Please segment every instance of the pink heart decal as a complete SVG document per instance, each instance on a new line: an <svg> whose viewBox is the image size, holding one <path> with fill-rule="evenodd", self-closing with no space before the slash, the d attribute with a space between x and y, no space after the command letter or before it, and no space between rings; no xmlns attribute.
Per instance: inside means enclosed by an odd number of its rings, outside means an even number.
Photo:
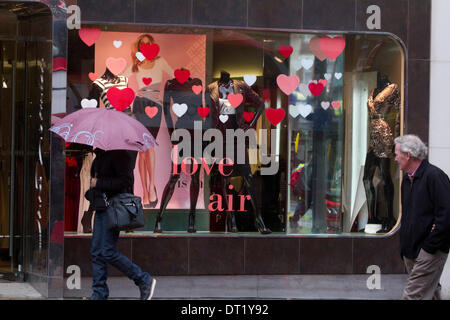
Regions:
<svg viewBox="0 0 450 320"><path fill-rule="evenodd" d="M89 77L91 81L94 81L99 78L98 74L96 73L92 73L92 72L88 74Z"/></svg>
<svg viewBox="0 0 450 320"><path fill-rule="evenodd" d="M341 106L341 103L338 101L334 101L331 103L332 107L336 110L340 108L339 107Z"/></svg>
<svg viewBox="0 0 450 320"><path fill-rule="evenodd" d="M106 67L116 76L122 73L125 69L127 65L127 63L125 59L123 58L115 58L109 57L106 61Z"/></svg>
<svg viewBox="0 0 450 320"><path fill-rule="evenodd" d="M140 46L140 52L144 55L146 59L151 61L153 59L157 56L160 50L160 48L158 44L152 44L142 43Z"/></svg>
<svg viewBox="0 0 450 320"><path fill-rule="evenodd" d="M243 115L244 120L249 123L253 120L255 114L252 112L244 112Z"/></svg>
<svg viewBox="0 0 450 320"><path fill-rule="evenodd" d="M198 113L203 119L207 117L210 111L209 107L200 107L202 106L198 107L197 111Z"/></svg>
<svg viewBox="0 0 450 320"><path fill-rule="evenodd" d="M337 37L331 38L327 36L323 36L320 40L320 48L323 53L331 60L335 60L343 51L346 45L345 40L343 37Z"/></svg>
<svg viewBox="0 0 450 320"><path fill-rule="evenodd" d="M111 87L107 92L106 94L108 99L110 103L116 110L121 111L125 110L128 106L130 106L135 96L134 92L131 88L119 89L116 87Z"/></svg>
<svg viewBox="0 0 450 320"><path fill-rule="evenodd" d="M323 84L321 83L310 82L308 86L309 89L312 94L317 97L318 96L321 94L324 88Z"/></svg>
<svg viewBox="0 0 450 320"><path fill-rule="evenodd" d="M227 99L228 97L228 100L233 107L236 108L242 103L243 99L243 95L239 93L238 94L234 94L230 93L232 94L228 94Z"/></svg>
<svg viewBox="0 0 450 320"><path fill-rule="evenodd" d="M182 84L187 81L190 76L190 71L186 69L180 70L182 69L177 69L176 71L175 69L174 75L177 80L180 84Z"/></svg>
<svg viewBox="0 0 450 320"><path fill-rule="evenodd" d="M310 40L309 46L311 51L314 55L315 57L321 61L325 60L326 58L326 56L322 51L320 47L320 38L319 38L316 36Z"/></svg>
<svg viewBox="0 0 450 320"><path fill-rule="evenodd" d="M287 58L292 54L293 50L294 49L290 46L280 46L279 50L280 52L283 56L283 57Z"/></svg>
<svg viewBox="0 0 450 320"><path fill-rule="evenodd" d="M158 108L155 106L151 107L153 106L146 106L144 110L145 110L146 115L150 118L153 118L158 112Z"/></svg>
<svg viewBox="0 0 450 320"><path fill-rule="evenodd" d="M272 108L268 108L265 112L267 118L271 123L274 127L275 126L281 122L284 118L285 117L285 113L284 109L281 108L277 109Z"/></svg>
<svg viewBox="0 0 450 320"><path fill-rule="evenodd" d="M326 79L321 79L317 82L321 83L324 87L328 84L328 80Z"/></svg>
<svg viewBox="0 0 450 320"><path fill-rule="evenodd" d="M192 87L192 91L197 95L201 93L202 89L202 86L200 85L193 85Z"/></svg>
<svg viewBox="0 0 450 320"><path fill-rule="evenodd" d="M143 77L142 79L143 83L147 86L151 84L152 80L152 78L150 77Z"/></svg>
<svg viewBox="0 0 450 320"><path fill-rule="evenodd" d="M78 32L80 38L87 46L91 46L97 41L101 34L100 28L96 27L92 28L82 27Z"/></svg>
<svg viewBox="0 0 450 320"><path fill-rule="evenodd" d="M300 82L299 78L295 75L289 76L283 75L285 74L280 74L277 78L277 83L279 87L286 95L290 95L298 86Z"/></svg>

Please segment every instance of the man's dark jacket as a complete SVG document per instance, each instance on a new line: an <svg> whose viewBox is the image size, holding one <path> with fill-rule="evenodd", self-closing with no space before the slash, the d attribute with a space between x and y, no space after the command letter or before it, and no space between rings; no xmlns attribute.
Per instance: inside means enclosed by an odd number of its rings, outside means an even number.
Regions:
<svg viewBox="0 0 450 320"><path fill-rule="evenodd" d="M400 251L401 255L414 260L418 256L420 249L424 249L427 253L434 254L438 250L448 253L450 244L450 182L448 176L439 168L431 164L427 160L423 160L415 174L412 183L407 174L404 174L402 183L401 192L402 212L400 234ZM435 229L431 232L433 224L435 224Z"/></svg>
<svg viewBox="0 0 450 320"><path fill-rule="evenodd" d="M96 155L91 168L91 177L97 177L96 189L100 190L105 193L108 198L112 197L117 194L125 192L133 193L134 177L133 171L136 163L137 152L133 151L121 150L104 151L99 149L95 150Z"/></svg>

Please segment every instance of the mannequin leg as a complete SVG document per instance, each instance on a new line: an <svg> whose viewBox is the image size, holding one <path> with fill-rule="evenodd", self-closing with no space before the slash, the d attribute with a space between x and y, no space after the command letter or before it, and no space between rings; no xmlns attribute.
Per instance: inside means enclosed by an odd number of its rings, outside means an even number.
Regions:
<svg viewBox="0 0 450 320"><path fill-rule="evenodd" d="M198 170L195 174L191 176L190 193L190 209L188 227L188 232L190 233L194 233L196 232L195 221L195 214L196 208L199 192L200 186L199 182L200 170Z"/></svg>
<svg viewBox="0 0 450 320"><path fill-rule="evenodd" d="M155 157L155 150L154 148L150 148L147 152L147 168L149 176L148 193L149 201L152 207L156 207L156 206L158 202L158 198L156 188L154 183L155 181L155 166L156 162Z"/></svg>
<svg viewBox="0 0 450 320"><path fill-rule="evenodd" d="M243 176L244 183L248 192L251 197L250 202L252 206L255 222L255 226L260 233L263 234L269 234L273 231L266 227L262 218L261 213L260 207L256 205L257 200L256 195L255 189L253 181L253 176L251 173L246 176Z"/></svg>
<svg viewBox="0 0 450 320"><path fill-rule="evenodd" d="M391 176L390 171L390 158L382 158L380 167L384 185L384 191L386 211L388 215L383 224L383 231L389 231L392 227L394 223L393 209L394 187Z"/></svg>
<svg viewBox="0 0 450 320"><path fill-rule="evenodd" d="M377 165L377 158L371 150L368 154L367 152L366 160L364 168L364 174L363 179L365 190L367 201L368 210L369 212L368 223L376 223L375 201L376 201L375 196L375 189L373 185L373 179Z"/></svg>
<svg viewBox="0 0 450 320"><path fill-rule="evenodd" d="M178 174L171 174L170 178L166 185L164 189L161 203L159 211L156 220L154 229L154 233L161 233L162 231L161 222L163 213L167 206L167 205L171 198L175 189L176 184L180 177L180 175Z"/></svg>
<svg viewBox="0 0 450 320"><path fill-rule="evenodd" d="M146 159L147 158L146 154L148 151L144 152L139 152L138 157L138 167L142 186L143 194L143 203L144 209L149 202L148 193L148 186L147 173L146 166L147 168Z"/></svg>
<svg viewBox="0 0 450 320"><path fill-rule="evenodd" d="M228 206L227 190L230 182L230 181L228 177L223 177L222 175L221 179L222 187L221 185L222 195L222 201L223 201L225 205L226 215L225 226L225 230L226 232L237 233L238 231L235 216L233 210L232 212Z"/></svg>

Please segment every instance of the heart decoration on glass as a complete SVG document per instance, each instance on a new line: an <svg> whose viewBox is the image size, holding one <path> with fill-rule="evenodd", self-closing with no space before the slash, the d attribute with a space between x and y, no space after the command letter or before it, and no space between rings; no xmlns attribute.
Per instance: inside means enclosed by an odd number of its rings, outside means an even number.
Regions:
<svg viewBox="0 0 450 320"><path fill-rule="evenodd" d="M145 110L146 115L150 118L153 118L158 112L158 108L155 106L146 106L144 110Z"/></svg>
<svg viewBox="0 0 450 320"><path fill-rule="evenodd" d="M127 65L127 63L125 59L123 58L117 58L109 57L106 61L106 66L113 74L117 76L122 73L125 69Z"/></svg>
<svg viewBox="0 0 450 320"><path fill-rule="evenodd" d="M243 77L244 80L247 85L251 86L255 83L257 79L256 75L251 75L245 74Z"/></svg>
<svg viewBox="0 0 450 320"><path fill-rule="evenodd" d="M140 46L140 51L144 56L146 59L150 61L154 59L158 54L160 50L160 48L158 44L152 44L142 43Z"/></svg>
<svg viewBox="0 0 450 320"><path fill-rule="evenodd" d="M251 112L244 112L243 115L244 120L248 123L249 123L253 120L255 113Z"/></svg>
<svg viewBox="0 0 450 320"><path fill-rule="evenodd" d="M331 60L335 60L343 51L345 48L346 43L344 38L340 36L332 38L331 38L327 36L323 36L322 38L321 36L319 43L321 51Z"/></svg>
<svg viewBox="0 0 450 320"><path fill-rule="evenodd" d="M177 80L180 84L182 84L188 80L190 76L190 71L186 69L176 69L174 73L174 75Z"/></svg>
<svg viewBox="0 0 450 320"><path fill-rule="evenodd" d="M114 40L113 43L114 47L119 48L122 46L122 41L116 40Z"/></svg>
<svg viewBox="0 0 450 320"><path fill-rule="evenodd" d="M128 106L130 106L133 101L135 97L135 95L134 91L130 88L119 89L116 87L111 87L107 92L106 94L108 99L110 103L116 110L121 111L125 110Z"/></svg>
<svg viewBox="0 0 450 320"><path fill-rule="evenodd" d="M235 108L236 108L242 103L243 99L243 95L239 93L235 94L229 93L231 94L228 94L227 98L231 105Z"/></svg>
<svg viewBox="0 0 450 320"><path fill-rule="evenodd" d="M331 104L334 109L336 110L340 108L341 104L339 101L333 101Z"/></svg>
<svg viewBox="0 0 450 320"><path fill-rule="evenodd" d="M302 95L306 98L310 93L310 91L307 85L303 83L302 82L299 86L299 90Z"/></svg>
<svg viewBox="0 0 450 320"><path fill-rule="evenodd" d="M334 75L337 80L340 80L342 77L342 73L335 73Z"/></svg>
<svg viewBox="0 0 450 320"><path fill-rule="evenodd" d="M83 27L79 29L78 33L80 38L86 45L90 47L91 46L97 41L101 34L101 30L97 27L91 28Z"/></svg>
<svg viewBox="0 0 450 320"><path fill-rule="evenodd" d="M284 109L280 108L276 109L272 108L269 108L265 110L265 114L270 123L274 126L278 125L284 118L285 117L285 113Z"/></svg>
<svg viewBox="0 0 450 320"><path fill-rule="evenodd" d="M99 78L98 74L96 73L92 73L92 72L88 74L90 80L93 81L94 81Z"/></svg>
<svg viewBox="0 0 450 320"><path fill-rule="evenodd" d="M174 103L172 106L172 110L177 116L178 117L182 117L186 112L188 108L187 104L183 103L183 104Z"/></svg>
<svg viewBox="0 0 450 320"><path fill-rule="evenodd" d="M209 107L201 107L201 106L197 108L197 111L200 116L204 119L207 117L210 111Z"/></svg>
<svg viewBox="0 0 450 320"><path fill-rule="evenodd" d="M314 56L321 61L324 61L327 57L322 51L320 47L320 38L316 36L315 36L310 40L309 45L310 49Z"/></svg>
<svg viewBox="0 0 450 320"><path fill-rule="evenodd" d="M302 116L302 117L306 118L312 111L312 106L308 104L304 105L305 104L301 104L300 109L300 113Z"/></svg>
<svg viewBox="0 0 450 320"><path fill-rule="evenodd" d="M321 83L310 82L308 85L308 87L311 93L312 94L317 97L318 96L321 94L324 88L323 84Z"/></svg>
<svg viewBox="0 0 450 320"><path fill-rule="evenodd" d="M279 87L286 95L290 95L298 86L300 82L299 78L295 75L289 76L282 74L280 74L277 78L277 83Z"/></svg>
<svg viewBox="0 0 450 320"><path fill-rule="evenodd" d="M327 110L329 108L330 104L330 102L328 101L322 101L321 103L321 107L325 110Z"/></svg>
<svg viewBox="0 0 450 320"><path fill-rule="evenodd" d="M300 113L300 109L301 105L299 104L295 104L297 105L289 105L289 114L294 118L296 118Z"/></svg>
<svg viewBox="0 0 450 320"><path fill-rule="evenodd" d="M221 115L223 114L219 115L219 119L222 123L226 123L228 121L229 117L228 115Z"/></svg>
<svg viewBox="0 0 450 320"><path fill-rule="evenodd" d="M193 85L192 87L192 91L197 95L201 93L202 91L202 86L200 85Z"/></svg>
<svg viewBox="0 0 450 320"><path fill-rule="evenodd" d="M293 52L293 48L290 46L280 46L279 50L281 54L284 58L288 58L292 53Z"/></svg>
<svg viewBox="0 0 450 320"><path fill-rule="evenodd" d="M321 83L325 88L328 83L328 80L326 79L321 79L317 82Z"/></svg>
<svg viewBox="0 0 450 320"><path fill-rule="evenodd" d="M147 86L151 84L152 80L152 78L150 77L143 77L142 79L143 83Z"/></svg>
<svg viewBox="0 0 450 320"><path fill-rule="evenodd" d="M81 104L82 108L96 108L98 104L97 100L95 99L82 99Z"/></svg>

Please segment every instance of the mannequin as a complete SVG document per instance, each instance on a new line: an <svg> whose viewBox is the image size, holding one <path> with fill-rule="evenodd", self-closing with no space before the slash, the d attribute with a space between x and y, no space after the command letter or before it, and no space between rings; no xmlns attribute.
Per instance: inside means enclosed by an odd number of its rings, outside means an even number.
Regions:
<svg viewBox="0 0 450 320"><path fill-rule="evenodd" d="M94 99L98 102L97 107L104 107L108 109L113 109L108 100L106 94L109 88L116 87L119 89L127 88L128 82L128 78L123 76L115 76L107 67L103 75L94 81L90 92L89 93L88 99ZM77 231L85 233L92 233L92 219L94 212L93 208L90 206L90 202L86 200L84 196L80 196L79 211L79 221ZM92 152L85 155L80 173L80 195L83 195L90 187L90 174L91 166L95 156ZM129 107L123 111L130 115L131 108ZM100 101L103 105L101 106Z"/></svg>
<svg viewBox="0 0 450 320"><path fill-rule="evenodd" d="M221 71L220 79L208 85L207 91L210 95L212 126L220 130L225 138L226 129L236 129L240 128L244 130L255 127L258 118L264 109L264 105L263 101L254 90L243 81L235 80L231 79L229 73L225 71ZM230 176L221 176L222 198L226 199L227 190L230 183L230 178L234 176L241 176L248 193L251 197L250 201L253 211L256 229L262 234L268 234L272 232L265 225L261 215L261 208L257 200L255 187L248 159L248 151L245 152L245 164L240 164L236 163L237 157L237 146L234 142L234 154L233 165L224 170L227 175L230 172L226 170L232 168ZM226 210L226 228L232 232L238 232L234 213L229 210L227 201L225 201ZM256 113L250 123L246 123L243 117L245 102L251 102L257 109ZM243 101L239 106L235 108L231 106L227 98L230 93L241 93L244 97ZM228 120L224 123L219 120L219 115L228 115ZM226 154L226 141L224 138L224 157Z"/></svg>
<svg viewBox="0 0 450 320"><path fill-rule="evenodd" d="M183 157L188 156L194 157L194 121L202 121L202 136L204 130L209 129L211 120L209 115L204 119L197 113L197 108L202 105L202 93L195 94L192 89L193 86L202 86L202 81L197 78L190 78L182 84L175 78L167 81L165 86L163 103L164 109L164 114L170 137L175 129L187 129L191 137L191 149L188 155L183 155ZM162 228L161 223L163 214L175 190L176 184L180 177L181 167L179 163L176 173L171 172L170 177L164 189L158 214L156 220L154 231L156 233L162 233ZM199 193L200 185L199 179L200 173L199 169L191 176L190 191L190 208L188 226L188 233L196 233L195 218L195 212ZM179 117L174 125L170 111L172 104L171 102L179 104L186 104L188 108L184 114ZM202 163L200 159L197 159L198 163ZM172 142L174 146L178 142Z"/></svg>
<svg viewBox="0 0 450 320"><path fill-rule="evenodd" d="M369 215L368 224L381 224L382 228L379 232L387 232L391 229L395 222L393 214L393 204L394 188L390 172L390 158L393 157L394 137L399 135L400 96L397 84L392 84L385 75L378 73L377 80L377 87L372 90L367 103L370 120L369 130L370 134L369 146L364 169L364 175L363 179L367 200ZM375 210L377 201L373 179L376 169L379 168L382 180L384 185L383 189L386 218L380 218L379 210ZM394 129L389 123L389 114L393 112L396 114L395 118Z"/></svg>

